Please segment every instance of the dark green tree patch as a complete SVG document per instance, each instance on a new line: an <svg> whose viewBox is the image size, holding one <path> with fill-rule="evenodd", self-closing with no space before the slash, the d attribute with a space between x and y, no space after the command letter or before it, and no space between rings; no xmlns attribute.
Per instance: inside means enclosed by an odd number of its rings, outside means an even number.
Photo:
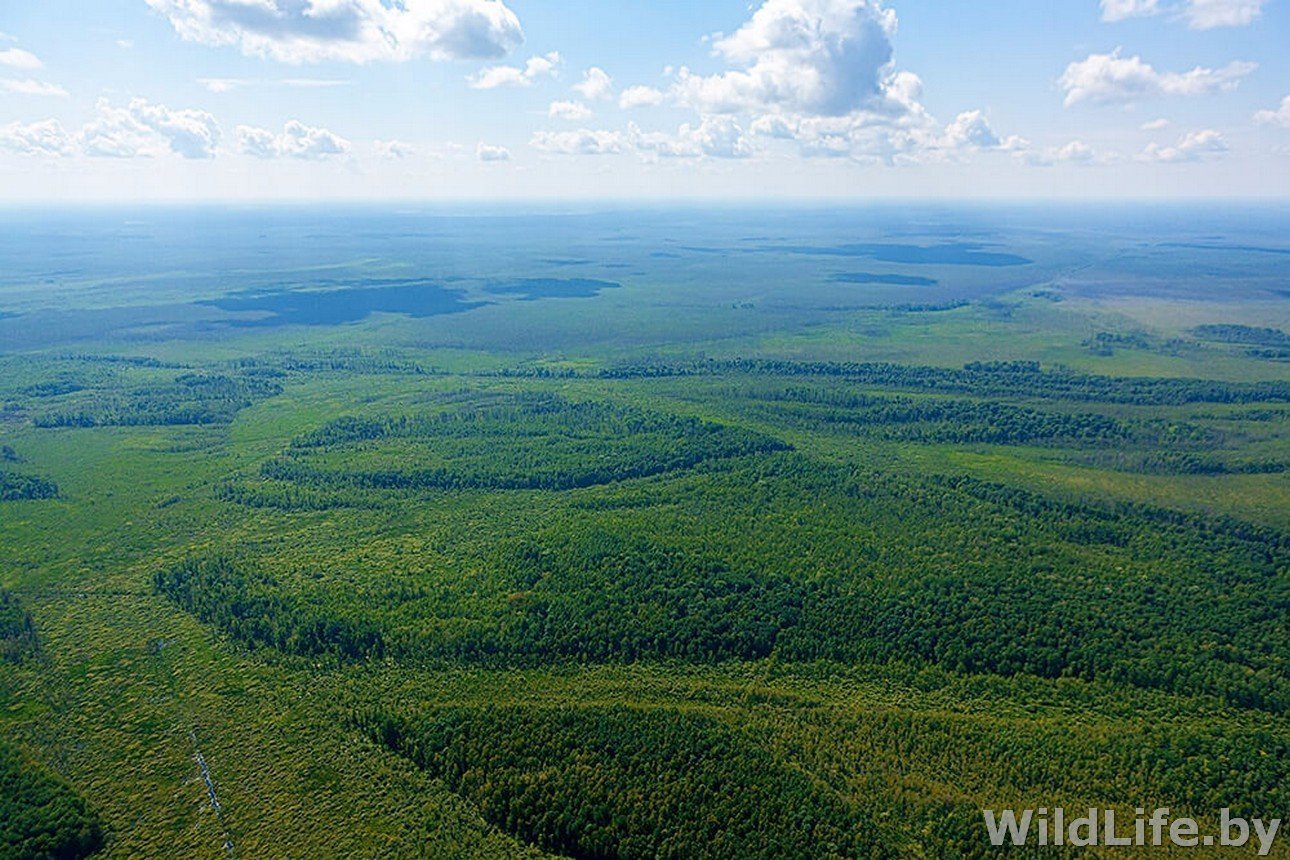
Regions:
<svg viewBox="0 0 1290 860"><path fill-rule="evenodd" d="M786 444L755 431L606 403L577 403L549 395L522 395L436 414L379 418L343 418L298 439L286 453L264 465L262 476L273 481L318 488L352 487L373 490L571 490L687 469L708 461L786 450Z"/></svg>
<svg viewBox="0 0 1290 860"><path fill-rule="evenodd" d="M59 488L54 482L41 477L0 469L0 501L31 501L53 499L59 497Z"/></svg>
<svg viewBox="0 0 1290 860"><path fill-rule="evenodd" d="M409 759L477 806L488 822L526 842L572 858L800 858L897 857L897 850L886 846L877 827L863 820L840 796L820 786L799 770L782 764L739 732L707 716L668 709L637 709L619 706L570 709L523 707L446 708L407 718L376 710L356 720L372 739Z"/></svg>
<svg viewBox="0 0 1290 860"><path fill-rule="evenodd" d="M100 851L105 845L105 828L82 798L64 781L26 762L14 748L0 740L0 857L16 860L79 860Z"/></svg>
<svg viewBox="0 0 1290 860"><path fill-rule="evenodd" d="M19 663L39 653L38 641L34 624L31 617L17 597L10 591L0 588L0 662Z"/></svg>
<svg viewBox="0 0 1290 860"><path fill-rule="evenodd" d="M234 376L218 373L193 373L182 373L171 381L123 387L119 386L94 390L79 397L74 402L37 416L33 423L39 427L154 426L219 424L229 422L240 411L282 392L282 388L272 375L249 373Z"/></svg>

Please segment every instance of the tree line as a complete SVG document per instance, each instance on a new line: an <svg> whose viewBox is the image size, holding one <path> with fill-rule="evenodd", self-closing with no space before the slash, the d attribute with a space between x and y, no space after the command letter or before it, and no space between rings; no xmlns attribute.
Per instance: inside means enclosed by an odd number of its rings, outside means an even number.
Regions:
<svg viewBox="0 0 1290 860"><path fill-rule="evenodd" d="M972 362L959 369L884 363L837 362L810 362L764 359L734 359L624 365L599 371L598 377L609 379L653 378L735 374L788 377L836 377L867 386L992 397L1009 396L1142 405L1180 405L1194 403L1253 403L1290 401L1290 382L1276 381L1240 383L1188 378L1120 377L1086 374L1059 367L1043 369L1037 361Z"/></svg>

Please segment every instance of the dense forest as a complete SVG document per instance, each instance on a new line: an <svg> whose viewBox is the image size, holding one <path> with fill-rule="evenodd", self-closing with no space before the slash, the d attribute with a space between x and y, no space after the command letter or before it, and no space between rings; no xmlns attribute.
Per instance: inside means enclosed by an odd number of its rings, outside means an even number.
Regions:
<svg viewBox="0 0 1290 860"><path fill-rule="evenodd" d="M123 391L69 387L42 390L35 396L48 397L80 391L81 397L37 415L32 419L35 426L48 428L67 427L199 425L225 423L240 411L259 401L281 393L281 385L273 378L280 373L267 376L245 375L237 377L222 374L182 373L171 381L129 388Z"/></svg>
<svg viewBox="0 0 1290 860"><path fill-rule="evenodd" d="M594 860L639 857L745 858L831 858L899 856L840 796L774 758L735 730L699 713L612 707L578 709L496 708L444 710L405 720L376 710L356 720L376 741L407 757L477 805L488 821L528 842L565 856Z"/></svg>
<svg viewBox="0 0 1290 860"><path fill-rule="evenodd" d="M686 503L685 540L649 540L612 525L623 513L554 522L537 537L499 548L484 557L487 591L424 580L415 588L388 571L383 603L301 577L289 586L257 570L251 560L199 557L157 573L157 589L251 647L271 646L294 653L514 665L680 658L704 661L766 658L849 662L919 660L962 672L1106 680L1151 688L1210 693L1236 705L1284 712L1290 699L1281 667L1290 650L1290 585L1283 574L1290 559L1290 536L1279 530L1142 508L1100 509L1056 502L1009 487L964 479L902 479L816 463L795 453L783 453L682 476L665 494ZM628 520L630 530L649 534L659 530L647 513Z"/></svg>
<svg viewBox="0 0 1290 860"><path fill-rule="evenodd" d="M1161 448L1210 448L1221 442L1217 432L1184 422L1128 421L1086 411L1066 412L1043 410L997 402L939 398L918 399L855 394L829 389L790 388L756 394L752 396L778 405L773 414L781 420L828 430L835 428L874 432L899 440L949 444L980 443L1007 445L1041 444L1107 447L1126 446Z"/></svg>
<svg viewBox="0 0 1290 860"><path fill-rule="evenodd" d="M103 825L80 797L64 782L24 761L17 750L0 740L0 857L16 860L77 860L92 855L104 846L105 836Z"/></svg>
<svg viewBox="0 0 1290 860"><path fill-rule="evenodd" d="M762 434L689 418L667 416L605 403L572 403L557 397L535 395L509 398L501 402L423 416L402 416L384 419L340 419L295 441L283 456L265 464L261 471L265 478L310 487L353 487L371 489L528 489L565 490L651 476L694 466L707 461L787 449L787 445Z"/></svg>

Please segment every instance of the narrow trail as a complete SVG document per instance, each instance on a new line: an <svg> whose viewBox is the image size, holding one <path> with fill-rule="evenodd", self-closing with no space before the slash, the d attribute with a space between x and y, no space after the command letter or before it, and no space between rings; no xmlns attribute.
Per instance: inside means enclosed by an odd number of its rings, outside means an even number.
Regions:
<svg viewBox="0 0 1290 860"><path fill-rule="evenodd" d="M193 743L195 758L208 793L211 807L215 813L224 837L223 847L230 856L235 856L234 844L223 822L223 810L218 798L214 782L197 740L195 729L189 729L189 735Z"/></svg>

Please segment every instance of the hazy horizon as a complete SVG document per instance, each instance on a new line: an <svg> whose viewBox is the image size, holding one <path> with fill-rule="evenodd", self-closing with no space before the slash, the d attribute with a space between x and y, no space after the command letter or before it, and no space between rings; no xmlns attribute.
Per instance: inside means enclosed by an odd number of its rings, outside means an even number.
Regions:
<svg viewBox="0 0 1290 860"><path fill-rule="evenodd" d="M539 3L532 0L420 0L396 6L372 0L109 0L89 6L69 0L17 0L0 13L0 201L573 201L1134 200L1290 198L1290 7L1278 0L1079 0L1057 5L1008 0L965 6L918 0L719 0L708 3Z"/></svg>

